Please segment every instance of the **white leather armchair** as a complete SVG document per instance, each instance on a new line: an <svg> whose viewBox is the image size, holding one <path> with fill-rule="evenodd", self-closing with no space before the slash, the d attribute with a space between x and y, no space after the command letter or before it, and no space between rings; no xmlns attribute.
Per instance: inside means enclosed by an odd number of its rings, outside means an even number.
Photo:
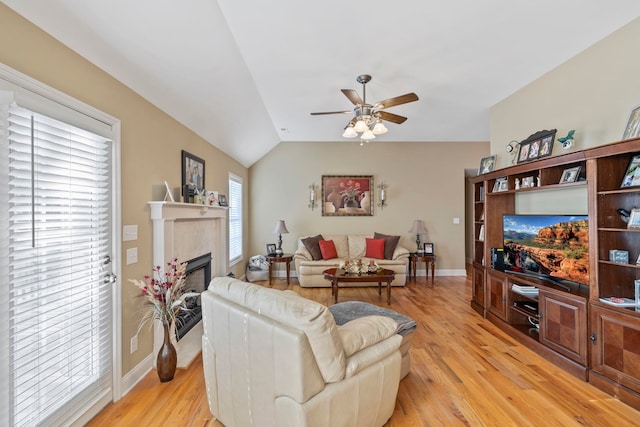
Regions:
<svg viewBox="0 0 640 427"><path fill-rule="evenodd" d="M214 278L202 297L204 335L202 339L204 372L210 411L224 426L286 426L335 427L382 426L391 416L394 410L400 376L400 336L395 334L398 325L391 317L367 316L337 326L327 307L302 297L291 291L279 291L226 277Z"/></svg>

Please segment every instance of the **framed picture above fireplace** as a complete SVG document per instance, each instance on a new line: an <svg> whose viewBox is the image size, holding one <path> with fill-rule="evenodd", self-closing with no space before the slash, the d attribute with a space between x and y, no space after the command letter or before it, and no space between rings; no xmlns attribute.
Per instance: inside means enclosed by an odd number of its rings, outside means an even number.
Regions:
<svg viewBox="0 0 640 427"><path fill-rule="evenodd" d="M196 190L200 191L204 190L205 174L205 161L202 159L182 149L182 194L185 201L189 201L194 195Z"/></svg>

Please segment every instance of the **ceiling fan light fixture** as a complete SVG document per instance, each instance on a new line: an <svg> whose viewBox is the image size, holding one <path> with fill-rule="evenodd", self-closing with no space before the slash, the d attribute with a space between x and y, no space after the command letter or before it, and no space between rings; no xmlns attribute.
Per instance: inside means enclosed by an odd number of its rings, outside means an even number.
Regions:
<svg viewBox="0 0 640 427"><path fill-rule="evenodd" d="M362 117L359 117L355 125L354 130L359 133L364 132L369 129L368 128L367 124L365 121Z"/></svg>
<svg viewBox="0 0 640 427"><path fill-rule="evenodd" d="M349 125L345 130L342 136L346 138L353 138L357 136L358 135L353 126L354 125Z"/></svg>
<svg viewBox="0 0 640 427"><path fill-rule="evenodd" d="M369 129L366 129L366 130L361 136L362 139L367 140L375 139L376 137L373 132Z"/></svg>
<svg viewBox="0 0 640 427"><path fill-rule="evenodd" d="M388 130L384 125L380 119L377 119L376 123L373 128L372 132L374 133L372 134L378 135L386 133Z"/></svg>

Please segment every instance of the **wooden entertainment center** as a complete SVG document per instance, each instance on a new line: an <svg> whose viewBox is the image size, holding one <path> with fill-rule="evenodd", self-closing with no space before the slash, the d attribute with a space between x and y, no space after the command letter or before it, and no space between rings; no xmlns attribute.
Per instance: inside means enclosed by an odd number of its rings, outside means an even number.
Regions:
<svg viewBox="0 0 640 427"><path fill-rule="evenodd" d="M598 299L612 296L635 299L634 281L640 279L640 265L636 264L640 251L640 229L628 228L618 211L640 208L640 186L620 187L631 158L640 153L640 137L571 153L507 167L471 179L474 195L473 218L474 230L471 307L522 343L564 369L640 410L640 313L633 308L624 308L603 303ZM516 194L535 191L537 196L544 196L544 191L565 189L583 187L588 196L589 236L589 285L560 285L548 280L501 271L491 267L492 248L503 248L503 214L516 214ZM580 166L578 181L560 183L564 171ZM610 261L610 250L628 251L628 263ZM533 176L534 186L516 189L516 182ZM493 192L498 178L506 178L506 190ZM519 291L523 287L534 287L538 295Z"/></svg>

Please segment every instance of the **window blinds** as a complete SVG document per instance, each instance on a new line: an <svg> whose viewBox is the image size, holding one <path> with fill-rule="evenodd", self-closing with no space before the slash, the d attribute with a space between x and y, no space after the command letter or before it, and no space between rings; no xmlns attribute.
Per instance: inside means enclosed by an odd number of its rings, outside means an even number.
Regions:
<svg viewBox="0 0 640 427"><path fill-rule="evenodd" d="M243 184L241 178L230 174L229 179L229 258L230 264L234 264L242 259L243 245L242 214L243 209L242 200L242 188Z"/></svg>
<svg viewBox="0 0 640 427"><path fill-rule="evenodd" d="M10 400L9 416L12 425L21 426L55 424L87 403L93 401L111 385L111 285L104 283L106 257L110 255L110 170L109 141L105 138L13 105L8 111L8 132L1 141L8 159L8 172L9 232L8 292L0 298L8 298L2 305L9 308L9 346Z"/></svg>

